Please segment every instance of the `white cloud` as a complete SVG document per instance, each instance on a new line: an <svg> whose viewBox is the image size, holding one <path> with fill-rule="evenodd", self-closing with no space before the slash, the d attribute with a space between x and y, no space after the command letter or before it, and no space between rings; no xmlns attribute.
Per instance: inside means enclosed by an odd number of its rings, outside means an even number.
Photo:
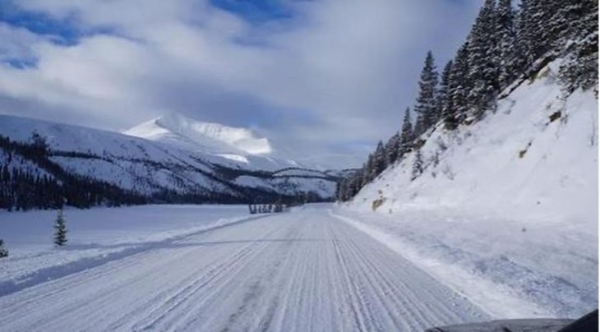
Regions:
<svg viewBox="0 0 600 332"><path fill-rule="evenodd" d="M53 119L57 108L77 116L71 118L88 125L112 129L120 129L169 110L176 110L203 119L238 125L258 125L302 155L336 154L332 147L347 141L366 141L374 143L397 131L404 108L412 104L423 57L429 48L447 60L464 38L479 3L446 1L349 0L342 2L330 0L289 3L296 15L290 19L261 25L253 25L234 15L200 1L124 0L105 1L79 0L22 0L17 3L25 9L42 11L59 19L71 18L86 31L97 27L110 28L116 35L92 35L71 46L57 45L24 30L0 25L0 38L10 40L0 54L34 55L40 60L36 68L19 70L1 65L0 67L0 112L16 114L21 111L13 109L17 99L30 106L32 99L38 109L26 108L25 115ZM364 149L357 149L356 156L363 159ZM275 124L265 117L276 117Z"/></svg>

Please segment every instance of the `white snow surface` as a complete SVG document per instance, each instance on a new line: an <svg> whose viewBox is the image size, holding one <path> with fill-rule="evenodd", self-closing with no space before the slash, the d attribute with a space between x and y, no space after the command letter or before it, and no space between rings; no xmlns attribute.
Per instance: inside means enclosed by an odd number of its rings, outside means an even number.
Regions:
<svg viewBox="0 0 600 332"><path fill-rule="evenodd" d="M555 62L543 70L534 81L526 81L500 101L496 111L470 126L462 125L455 131L449 132L440 127L430 133L422 150L425 172L412 182L411 175L414 152L388 170L366 187L339 212L352 223L375 236L453 287L481 304L498 303L487 309L499 316L503 316L502 307L512 303L525 301L532 305L524 313L576 317L598 307L598 301L598 102L592 92L576 91L565 99L555 78L559 63ZM550 115L561 112L560 119L551 122ZM372 212L376 199L383 203ZM516 305L511 317L524 307Z"/></svg>
<svg viewBox="0 0 600 332"><path fill-rule="evenodd" d="M68 227L68 246L63 250L57 250L52 243L53 226L57 211L32 211L24 213L0 211L0 236L11 253L0 265L0 295L34 282L39 282L40 274L60 275L99 264L114 258L148 249L158 244L174 240L185 235L237 222L248 219L246 207L236 206L152 205L121 208L96 208L89 210L66 209L64 214Z"/></svg>
<svg viewBox="0 0 600 332"><path fill-rule="evenodd" d="M68 245L60 250L49 245L53 212L0 213L0 231L12 255L0 261L0 325L3 331L286 331L421 331L427 327L488 320L492 318L486 311L371 237L329 214L330 204L295 209L290 213L256 216L243 215L247 207L152 206L114 209L68 210L65 215L70 232Z"/></svg>

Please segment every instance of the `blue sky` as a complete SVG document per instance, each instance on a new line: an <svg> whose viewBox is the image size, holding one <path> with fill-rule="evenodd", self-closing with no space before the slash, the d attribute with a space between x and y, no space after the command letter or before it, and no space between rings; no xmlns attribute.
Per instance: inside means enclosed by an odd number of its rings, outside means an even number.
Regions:
<svg viewBox="0 0 600 332"><path fill-rule="evenodd" d="M66 44L73 44L77 42L81 33L72 21L74 18L66 18L58 20L53 18L49 15L41 11L29 11L21 9L13 0L0 2L0 21L12 26L26 29L33 33L42 35L55 36L59 37Z"/></svg>
<svg viewBox="0 0 600 332"><path fill-rule="evenodd" d="M200 120L253 128L302 158L308 155L328 165L357 166L379 139L385 139L399 129L404 109L414 104L418 75L426 52L431 48L441 68L464 39L481 1L437 0L349 0L345 1L325 0L244 1L240 0L53 0L3 0L0 6L0 113L55 120L110 130L122 130L153 117L176 111Z"/></svg>
<svg viewBox="0 0 600 332"><path fill-rule="evenodd" d="M294 13L292 9L281 1L273 0L256 1L224 0L211 0L210 3L214 6L227 11L234 13L244 19L254 24L263 24L267 22L275 20L290 19L293 17Z"/></svg>

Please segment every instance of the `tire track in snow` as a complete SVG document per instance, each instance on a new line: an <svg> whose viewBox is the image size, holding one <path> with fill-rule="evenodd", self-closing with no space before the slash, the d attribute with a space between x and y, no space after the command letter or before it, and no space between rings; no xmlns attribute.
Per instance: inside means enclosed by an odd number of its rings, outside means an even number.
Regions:
<svg viewBox="0 0 600 332"><path fill-rule="evenodd" d="M204 304L226 285L233 280L248 266L253 262L253 258L261 254L268 245L262 242L271 235L281 229L281 227L277 227L260 238L250 242L230 258L226 258L215 267L208 272L197 275L192 275L191 278L195 279L191 284L186 286L178 291L153 312L148 316L150 317L158 312L160 314L140 328L134 328L134 330L151 330L162 321L166 319L174 319L168 316L177 309L181 312L181 307L203 289L210 289L208 293L203 295L204 301L200 301L200 305ZM198 310L198 305L190 308L185 308L184 312L192 312ZM174 320L173 325L178 327L178 322ZM176 314L175 318L180 318ZM209 286L213 285L212 290ZM148 318L142 320L150 320Z"/></svg>
<svg viewBox="0 0 600 332"><path fill-rule="evenodd" d="M83 330L88 331L299 331L413 331L440 324L452 324L485 319L486 315L451 290L381 244L343 222L329 216L325 209L306 209L299 212L277 215L188 237L161 248L154 249L56 280L38 285L0 298L0 325L3 331Z"/></svg>

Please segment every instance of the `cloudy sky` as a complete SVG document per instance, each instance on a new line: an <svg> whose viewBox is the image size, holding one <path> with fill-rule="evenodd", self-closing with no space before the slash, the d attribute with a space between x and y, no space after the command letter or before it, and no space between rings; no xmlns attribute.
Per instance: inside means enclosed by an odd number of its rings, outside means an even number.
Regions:
<svg viewBox="0 0 600 332"><path fill-rule="evenodd" d="M119 131L162 114L178 112L199 120L252 128L288 150L299 159L309 158L325 164L340 163L344 166L357 166L380 139L387 138L399 129L404 109L414 103L418 77L426 51L432 49L440 67L450 58L464 39L482 1L473 0L113 0L0 0L0 113L24 116Z"/></svg>

